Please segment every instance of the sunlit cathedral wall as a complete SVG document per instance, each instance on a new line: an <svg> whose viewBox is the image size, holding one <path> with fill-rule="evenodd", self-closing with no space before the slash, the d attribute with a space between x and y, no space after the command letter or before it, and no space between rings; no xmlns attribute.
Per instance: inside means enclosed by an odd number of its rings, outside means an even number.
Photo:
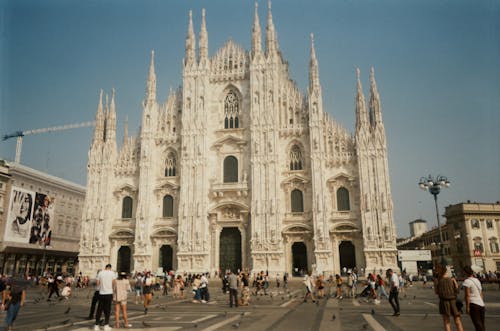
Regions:
<svg viewBox="0 0 500 331"><path fill-rule="evenodd" d="M121 149L117 148L115 94L113 90L110 100L101 93L98 105L93 141L89 152L87 190L79 255L80 269L92 274L109 262L119 271L172 269L182 271L214 272L228 269L267 270L270 274L287 272L294 274L307 271L336 273L343 267L371 270L396 266L395 232L387 156L386 137L373 69L370 75L370 97L366 106L358 69L357 94L355 101L356 124L355 133L350 133L323 109L318 63L311 34L309 86L304 94L289 77L288 66L279 47L269 5L264 48L261 41L262 34L256 5L250 53L230 40L211 57L208 53L208 38L204 9L197 46L190 12L183 64L182 87L170 94L165 104L158 104L153 51L146 87L140 134L130 138L126 129Z"/></svg>

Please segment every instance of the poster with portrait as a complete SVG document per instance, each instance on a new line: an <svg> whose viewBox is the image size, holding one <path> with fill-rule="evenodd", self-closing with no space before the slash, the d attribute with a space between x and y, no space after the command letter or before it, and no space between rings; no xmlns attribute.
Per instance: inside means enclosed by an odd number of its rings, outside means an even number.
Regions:
<svg viewBox="0 0 500 331"><path fill-rule="evenodd" d="M35 192L34 192L17 187L12 187L10 201L7 216L7 223L5 227L5 236L4 240L13 242L28 243L30 235L30 230L32 222L33 211L35 199Z"/></svg>
<svg viewBox="0 0 500 331"><path fill-rule="evenodd" d="M30 229L29 242L31 244L37 244L41 246L49 246L51 242L52 230L51 226L52 226L54 215L54 198L52 198L47 195L37 192L35 198L32 222Z"/></svg>

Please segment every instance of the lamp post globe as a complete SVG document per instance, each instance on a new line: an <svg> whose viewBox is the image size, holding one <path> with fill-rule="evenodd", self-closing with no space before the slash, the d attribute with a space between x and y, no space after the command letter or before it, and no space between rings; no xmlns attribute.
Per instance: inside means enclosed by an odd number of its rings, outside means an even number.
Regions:
<svg viewBox="0 0 500 331"><path fill-rule="evenodd" d="M433 179L432 174L427 177L421 177L417 185L423 190L427 191L434 196L437 222L439 233L440 240L439 247L440 245L441 263L444 266L446 266L446 261L445 256L443 235L441 227L440 220L437 197L440 192L442 188L449 188L450 182L445 176L439 175Z"/></svg>

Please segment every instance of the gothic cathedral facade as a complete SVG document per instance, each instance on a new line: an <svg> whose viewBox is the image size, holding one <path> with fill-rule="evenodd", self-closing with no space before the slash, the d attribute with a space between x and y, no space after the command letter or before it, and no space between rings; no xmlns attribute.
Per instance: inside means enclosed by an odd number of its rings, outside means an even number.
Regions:
<svg viewBox="0 0 500 331"><path fill-rule="evenodd" d="M270 274L281 273L299 274L308 271L338 273L341 268L363 267L367 270L397 267L396 235L389 176L386 137L373 69L370 75L370 97L366 105L358 70L355 132L351 134L323 110L321 86L313 36L311 42L308 90L303 94L289 76L288 65L279 49L270 5L268 9L265 46L261 42L261 29L256 5L249 52L230 40L211 57L208 53L208 34L203 10L197 49L191 11L186 39L182 87L170 93L164 105L157 102L154 57L152 53L144 100L140 134L129 138L126 125L122 147L118 148L116 138L116 115L114 90L110 101L101 94L96 115L95 131L89 153L87 183L79 257L80 269L90 275L111 262L117 271L170 270L193 272L211 272L242 269L253 271L267 270Z"/></svg>

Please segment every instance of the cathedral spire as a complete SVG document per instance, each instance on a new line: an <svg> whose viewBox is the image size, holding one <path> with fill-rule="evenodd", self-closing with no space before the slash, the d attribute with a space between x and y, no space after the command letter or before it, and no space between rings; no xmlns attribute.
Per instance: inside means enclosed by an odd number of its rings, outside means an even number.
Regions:
<svg viewBox="0 0 500 331"><path fill-rule="evenodd" d="M369 104L370 112L369 114L371 127L374 128L378 126L382 125L382 119L380 101L380 97L378 92L376 83L375 78L374 68L372 66L370 73L370 99Z"/></svg>
<svg viewBox="0 0 500 331"><path fill-rule="evenodd" d="M361 83L360 76L360 69L356 67L357 79L357 91L355 104L356 118L356 132L360 131L362 128L366 128L367 124L367 115L365 99Z"/></svg>
<svg viewBox="0 0 500 331"><path fill-rule="evenodd" d="M185 57L185 66L192 65L195 61L195 37L192 18L192 10L189 11L189 16L188 33L186 38L185 51L186 52Z"/></svg>
<svg viewBox="0 0 500 331"><path fill-rule="evenodd" d="M115 141L116 137L116 112L115 107L116 109L115 102L115 90L113 87L112 92L111 101L110 103L109 110L107 114L106 123L106 141L111 141L111 142Z"/></svg>
<svg viewBox="0 0 500 331"><path fill-rule="evenodd" d="M310 92L311 92L320 88L319 77L319 68L315 50L314 41L314 34L312 33L310 34L311 42L310 58L309 73L309 88Z"/></svg>
<svg viewBox="0 0 500 331"><path fill-rule="evenodd" d="M128 115L126 115L125 123L124 128L123 141L123 145L126 145L128 141Z"/></svg>
<svg viewBox="0 0 500 331"><path fill-rule="evenodd" d="M277 44L275 28L273 23L272 12L271 1L269 0L268 3L268 15L266 31L266 55L269 56L270 54L274 54L277 50L278 49Z"/></svg>
<svg viewBox="0 0 500 331"><path fill-rule="evenodd" d="M258 10L258 4L259 3L255 2L255 9L253 26L252 31L252 56L254 59L257 54L261 54L262 50L261 39L261 29L259 21Z"/></svg>
<svg viewBox="0 0 500 331"><path fill-rule="evenodd" d="M150 104L155 102L156 100L156 77L155 73L154 54L154 50L152 50L151 53L151 59L148 78L146 85L146 104Z"/></svg>
<svg viewBox="0 0 500 331"><path fill-rule="evenodd" d="M95 118L95 126L94 131L93 142L94 144L100 142L104 141L104 122L105 122L103 110L103 91L101 88L99 96L99 101L97 110Z"/></svg>
<svg viewBox="0 0 500 331"><path fill-rule="evenodd" d="M208 58L208 35L206 26L205 9L204 7L202 10L202 19L200 32L199 37L199 60L200 64L205 64Z"/></svg>

